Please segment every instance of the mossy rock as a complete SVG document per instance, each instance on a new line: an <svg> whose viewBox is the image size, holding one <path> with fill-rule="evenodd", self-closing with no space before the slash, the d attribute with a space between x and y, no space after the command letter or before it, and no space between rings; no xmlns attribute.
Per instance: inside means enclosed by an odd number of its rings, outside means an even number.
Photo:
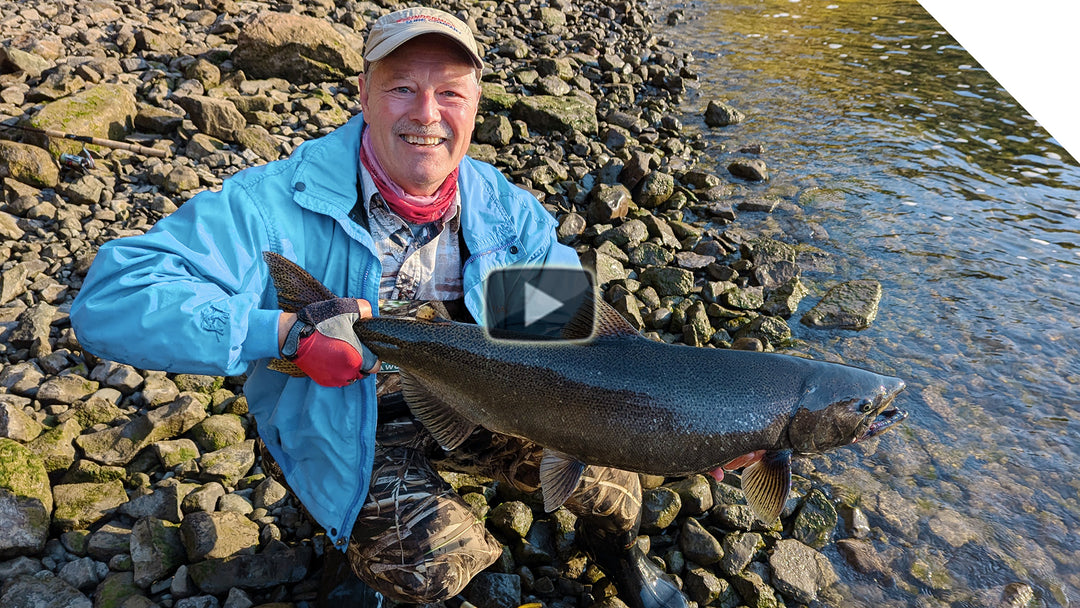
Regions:
<svg viewBox="0 0 1080 608"><path fill-rule="evenodd" d="M59 169L49 152L36 146L5 140L0 140L0 173L22 183L40 188L53 188L59 183Z"/></svg>
<svg viewBox="0 0 1080 608"><path fill-rule="evenodd" d="M135 96L126 87L114 84L100 84L75 94L49 103L29 121L31 128L48 129L72 134L116 140L120 140L133 129L137 109ZM81 151L82 143L64 139L40 136L38 140L56 157L63 153L77 154ZM91 150L100 154L108 149L88 144Z"/></svg>
<svg viewBox="0 0 1080 608"><path fill-rule="evenodd" d="M48 476L42 458L26 447L10 439L0 437L0 487L8 490L18 497L36 498L41 501L47 513L51 513L53 508L53 497Z"/></svg>
<svg viewBox="0 0 1080 608"><path fill-rule="evenodd" d="M234 414L221 414L210 416L195 425L188 433L188 437L194 441L204 453L213 452L244 441L246 437L246 432L241 418Z"/></svg>

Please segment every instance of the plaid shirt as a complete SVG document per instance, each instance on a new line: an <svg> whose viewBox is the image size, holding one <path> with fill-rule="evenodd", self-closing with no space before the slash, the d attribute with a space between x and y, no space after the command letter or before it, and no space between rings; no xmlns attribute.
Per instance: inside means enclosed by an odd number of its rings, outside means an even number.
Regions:
<svg viewBox="0 0 1080 608"><path fill-rule="evenodd" d="M361 189L370 232L382 263L382 274L379 291L380 300L455 300L463 297L462 276L462 256L460 240L460 193L443 218L431 223L416 225L410 224L389 209L367 170L361 165Z"/></svg>

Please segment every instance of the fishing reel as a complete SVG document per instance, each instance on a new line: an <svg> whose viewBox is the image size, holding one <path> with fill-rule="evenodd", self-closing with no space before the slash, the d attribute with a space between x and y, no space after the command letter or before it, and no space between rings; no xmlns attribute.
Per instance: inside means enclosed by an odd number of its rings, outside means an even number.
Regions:
<svg viewBox="0 0 1080 608"><path fill-rule="evenodd" d="M84 173L88 173L96 167L92 153L83 145L81 153L77 154L62 153L59 157L59 162L62 167L78 170L80 170Z"/></svg>

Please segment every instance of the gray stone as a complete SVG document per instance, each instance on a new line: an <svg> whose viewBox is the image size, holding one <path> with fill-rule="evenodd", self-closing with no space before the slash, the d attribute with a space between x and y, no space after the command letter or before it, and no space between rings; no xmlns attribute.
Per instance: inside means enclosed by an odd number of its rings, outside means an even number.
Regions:
<svg viewBox="0 0 1080 608"><path fill-rule="evenodd" d="M10 439L0 439L0 557L30 553L35 554L42 551L48 537L53 501L46 470L42 459L27 448Z"/></svg>
<svg viewBox="0 0 1080 608"><path fill-rule="evenodd" d="M704 120L709 127L722 127L740 123L745 119L745 115L740 111L729 105L721 102L714 101L710 101L704 113Z"/></svg>
<svg viewBox="0 0 1080 608"><path fill-rule="evenodd" d="M181 397L168 406L155 409L123 425L88 434L82 435L75 441L88 457L103 464L124 465L128 463L144 448L157 441L170 439L185 432L207 416L206 411L200 402L190 397Z"/></svg>
<svg viewBox="0 0 1080 608"><path fill-rule="evenodd" d="M789 318L797 309L801 301L809 292L798 277L793 277L775 289L767 298L761 309L764 313L785 318Z"/></svg>
<svg viewBox="0 0 1080 608"><path fill-rule="evenodd" d="M772 582L776 589L783 595L801 603L808 604L815 601L818 593L837 582L838 578L827 557L796 539L783 539L777 542L769 558L769 563L773 571Z"/></svg>
<svg viewBox="0 0 1080 608"><path fill-rule="evenodd" d="M501 608L509 606L520 606L522 598L521 577L516 574L506 574L491 572L482 572L475 576L466 588L464 592L465 597L478 608Z"/></svg>
<svg viewBox="0 0 1080 608"><path fill-rule="evenodd" d="M800 275L800 270L796 262L797 253L794 247L785 243L764 237L760 237L743 243L741 247L742 258L749 261L752 266L752 271L756 284L761 285L765 290L770 291L777 289Z"/></svg>
<svg viewBox="0 0 1080 608"><path fill-rule="evenodd" d="M681 508L679 512L679 516L697 516L709 511L713 505L713 498L711 485L708 479L703 475L694 475L666 484L666 486L677 493L680 498Z"/></svg>
<svg viewBox="0 0 1080 608"><path fill-rule="evenodd" d="M15 394L33 397L36 393L39 385L44 380L44 375L38 366L32 362L23 362L5 366L0 371L0 385Z"/></svg>
<svg viewBox="0 0 1080 608"><path fill-rule="evenodd" d="M641 207L647 209L654 209L664 204L674 194L675 182L674 177L667 173L657 171L649 174L640 182L635 194L634 201Z"/></svg>
<svg viewBox="0 0 1080 608"><path fill-rule="evenodd" d="M361 73L364 61L358 50L363 44L358 37L351 34L347 36L335 28L326 20L304 15L275 12L262 12L253 17L241 27L233 54L233 61L250 76L256 78L282 78L294 83L305 83L329 81L338 82Z"/></svg>
<svg viewBox="0 0 1080 608"><path fill-rule="evenodd" d="M76 454L74 446L74 441L82 429L75 420L69 420L51 429L47 430L28 444L28 448L41 457L46 469L50 473L66 470L74 463Z"/></svg>
<svg viewBox="0 0 1080 608"><path fill-rule="evenodd" d="M849 538L838 540L836 544L839 553L849 565L859 572L873 577L887 586L894 585L894 575L889 567L870 541L858 539Z"/></svg>
<svg viewBox="0 0 1080 608"><path fill-rule="evenodd" d="M217 481L226 486L234 486L239 479L246 475L255 462L254 445L254 440L247 440L241 443L202 455L197 461L201 472L199 477L204 481Z"/></svg>
<svg viewBox="0 0 1080 608"><path fill-rule="evenodd" d="M92 608L93 604L90 599L59 577L48 573L42 576L20 575L6 583L0 595L0 606L7 608Z"/></svg>
<svg viewBox="0 0 1080 608"><path fill-rule="evenodd" d="M250 501L240 494L234 493L228 493L223 495L218 499L216 507L217 511L225 511L234 512L246 515L253 512L254 508Z"/></svg>
<svg viewBox="0 0 1080 608"><path fill-rule="evenodd" d="M750 181L766 181L770 178L766 163L760 159L752 158L754 159L737 159L731 162L728 166L728 171L734 176Z"/></svg>
<svg viewBox="0 0 1080 608"><path fill-rule="evenodd" d="M185 551L180 539L179 526L154 517L146 517L137 521L132 529L130 549L134 570L134 584L145 589L155 582L168 576L173 570L184 562Z"/></svg>
<svg viewBox="0 0 1080 608"><path fill-rule="evenodd" d="M626 217L632 197L628 188L621 184L608 185L602 184L591 194L587 214L590 224L600 224L610 222L614 219Z"/></svg>
<svg viewBox="0 0 1080 608"><path fill-rule="evenodd" d="M231 414L210 415L189 430L187 434L198 446L202 452L212 452L243 442L246 436L246 431L239 416Z"/></svg>
<svg viewBox="0 0 1080 608"><path fill-rule="evenodd" d="M688 270L671 267L651 267L642 271L639 277L643 285L654 287L659 296L686 296L694 287L694 274Z"/></svg>
<svg viewBox="0 0 1080 608"><path fill-rule="evenodd" d="M288 493L287 488L271 477L267 477L255 487L252 498L254 508L264 508L268 510L272 510L284 505Z"/></svg>
<svg viewBox="0 0 1080 608"><path fill-rule="evenodd" d="M164 468L171 469L179 464L199 458L201 453L198 447L193 440L186 438L181 439L161 441L155 443L150 446Z"/></svg>
<svg viewBox="0 0 1080 608"><path fill-rule="evenodd" d="M56 315L57 308L45 303L39 303L28 308L19 315L16 326L7 339L17 347L26 347L39 356L51 354L51 346L49 342L49 336L51 324Z"/></svg>
<svg viewBox="0 0 1080 608"><path fill-rule="evenodd" d="M176 99L178 104L186 110L192 121L199 130L209 136L227 141L234 141L236 132L246 126L246 120L229 99L214 98L198 95L187 95Z"/></svg>
<svg viewBox="0 0 1080 608"><path fill-rule="evenodd" d="M727 581L717 576L707 568L695 567L689 570L684 577L685 585L685 590L689 598L694 601L700 606L735 606L740 603L734 590Z"/></svg>
<svg viewBox="0 0 1080 608"><path fill-rule="evenodd" d="M764 549L764 542L762 536L757 533L732 533L725 536L722 543L724 556L719 565L720 571L727 576L734 576L746 568L753 559L759 550Z"/></svg>
<svg viewBox="0 0 1080 608"><path fill-rule="evenodd" d="M59 171L48 151L36 146L5 140L0 140L0 173L7 177L32 186L43 188L55 187L59 181Z"/></svg>
<svg viewBox="0 0 1080 608"><path fill-rule="evenodd" d="M186 515L180 527L181 539L189 560L195 562L205 559L223 558L242 553L254 553L259 543L259 526L243 515L233 512L211 512L197 511Z"/></svg>
<svg viewBox="0 0 1080 608"><path fill-rule="evenodd" d="M87 554L96 560L108 562L117 555L126 554L130 551L131 528L120 523L114 521L105 524L91 534L87 547Z"/></svg>
<svg viewBox="0 0 1080 608"><path fill-rule="evenodd" d="M574 96L536 95L518 98L512 110L512 118L526 122L531 129L543 132L557 131L566 132L580 131L586 135L595 135L598 131L598 123L595 100Z"/></svg>
<svg viewBox="0 0 1080 608"><path fill-rule="evenodd" d="M264 552L253 555L240 555L219 559L208 559L188 566L188 575L203 593L222 594L234 587L257 590L270 588L282 584L290 584L301 580L307 573L313 550L308 546L287 547L273 552Z"/></svg>
<svg viewBox="0 0 1080 608"><path fill-rule="evenodd" d="M182 484L173 477L162 481L149 493L133 498L120 507L120 512L134 519L152 517L179 524L183 516L181 504L186 495L198 486L191 484Z"/></svg>
<svg viewBox="0 0 1080 608"><path fill-rule="evenodd" d="M135 96L126 86L110 83L100 83L48 104L30 120L31 126L41 129L52 129L87 136L123 140L132 127L134 117L137 113ZM35 138L44 145L51 154L58 156L62 153L80 154L83 143L62 138Z"/></svg>
<svg viewBox="0 0 1080 608"><path fill-rule="evenodd" d="M108 567L105 563L96 561L88 556L66 563L61 569L58 576L76 589L85 590L98 584L109 572Z"/></svg>
<svg viewBox="0 0 1080 608"><path fill-rule="evenodd" d="M183 500L181 504L181 508L184 513L191 513L197 511L214 511L218 506L219 501L225 494L225 489L220 483L212 482L201 486L187 495Z"/></svg>
<svg viewBox="0 0 1080 608"><path fill-rule="evenodd" d="M721 543L696 520L692 518L688 518L683 521L680 531L679 546L687 559L701 565L706 566L720 562L724 555Z"/></svg>
<svg viewBox="0 0 1080 608"><path fill-rule="evenodd" d="M626 278L626 271L620 261L608 255L601 253L594 249L590 249L580 256L581 262L584 267L592 270L595 274L598 286L603 287L613 281L621 280Z"/></svg>
<svg viewBox="0 0 1080 608"><path fill-rule="evenodd" d="M34 419L25 413L21 407L12 402L2 401L0 405L0 438L8 438L18 442L25 443L29 442L40 435L44 431L44 427Z"/></svg>
<svg viewBox="0 0 1080 608"><path fill-rule="evenodd" d="M88 483L62 484L53 486L54 509L52 523L53 530L60 531L87 528L111 513L118 507L127 501L127 496L121 481L117 480L105 483Z"/></svg>
<svg viewBox="0 0 1080 608"><path fill-rule="evenodd" d="M39 388L35 398L47 404L65 404L69 405L81 400L85 399L98 390L99 384L75 374L63 374L47 379Z"/></svg>
<svg viewBox="0 0 1080 608"><path fill-rule="evenodd" d="M857 280L842 283L830 289L821 300L799 320L804 324L812 328L827 329L833 328L859 330L867 328L876 317L882 293L881 284L875 280Z"/></svg>

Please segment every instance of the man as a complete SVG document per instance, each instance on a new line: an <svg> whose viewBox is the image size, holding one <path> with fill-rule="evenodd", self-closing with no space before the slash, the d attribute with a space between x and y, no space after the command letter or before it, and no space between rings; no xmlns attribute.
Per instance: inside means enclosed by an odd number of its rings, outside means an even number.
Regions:
<svg viewBox="0 0 1080 608"><path fill-rule="evenodd" d="M378 299L440 300L462 320L483 320L483 279L490 270L515 264L579 264L572 250L556 242L553 219L533 196L512 185L494 168L466 157L480 97L481 54L468 26L445 12L413 7L381 17L369 31L359 92L363 113L327 136L301 145L290 158L241 172L225 181L220 192L202 192L144 235L115 240L102 246L71 312L73 326L87 351L144 368L193 373L248 375L245 392L263 444L264 468L288 485L364 582L394 600L423 603L451 598L502 553L499 545L438 475L427 457L442 456L444 465L468 467L525 490L536 490L540 448L525 441L480 431L455 453L441 454L415 422L395 411L394 379L375 378L377 363L351 332L352 321L375 314ZM593 556L616 580L624 599L641 606L678 606L686 600L633 543L639 518L640 490L636 474L591 466L567 506L580 516ZM311 305L294 314L280 312L261 252L274 251L296 262L341 297ZM308 377L293 377L267 368L267 359L280 357L295 363Z"/></svg>

